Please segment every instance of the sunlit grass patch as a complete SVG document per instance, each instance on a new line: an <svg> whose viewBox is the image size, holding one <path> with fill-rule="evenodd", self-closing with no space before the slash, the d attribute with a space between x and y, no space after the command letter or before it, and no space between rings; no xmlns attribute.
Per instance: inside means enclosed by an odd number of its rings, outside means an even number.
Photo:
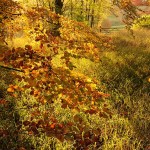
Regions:
<svg viewBox="0 0 150 150"><path fill-rule="evenodd" d="M140 149L140 144L142 144L138 140L134 135L134 129L132 125L128 119L121 117L117 115L116 114L113 118L108 121L107 122L104 126L104 131L103 135L104 139L104 144L103 149L106 150L118 150L123 149L121 150L132 149L130 150Z"/></svg>

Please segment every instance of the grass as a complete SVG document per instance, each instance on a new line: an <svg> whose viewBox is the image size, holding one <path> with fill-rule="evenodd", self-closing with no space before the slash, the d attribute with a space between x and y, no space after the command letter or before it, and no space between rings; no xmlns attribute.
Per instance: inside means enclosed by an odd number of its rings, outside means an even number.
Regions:
<svg viewBox="0 0 150 150"><path fill-rule="evenodd" d="M122 143L129 140L133 144L129 143L127 144L128 148L122 147L122 149L146 149L145 147L150 144L150 133L149 135L150 120L149 116L150 112L150 83L147 81L150 76L150 48L149 50L150 44L150 40L148 36L150 33L150 31L146 30L134 31L135 38L130 37L128 33L125 31L111 35L114 40L114 43L116 47L114 51L104 51L102 57L101 62L96 70L97 74L97 78L98 78L102 85L106 87L106 91L110 93L111 97L110 99L114 108L119 116L118 120L115 122L119 123L121 118L127 121L123 123L127 128L122 131L131 132L132 130L132 134L125 135L122 140L118 138L116 139ZM121 149L121 145L120 147L118 142L116 149ZM112 141L117 138L113 135L111 139ZM115 129L119 131L119 128ZM107 148L110 149L112 148Z"/></svg>
<svg viewBox="0 0 150 150"><path fill-rule="evenodd" d="M125 31L123 31L110 35L114 41L115 46L114 50L106 50L108 49L101 50L101 61L96 64L86 59L74 60L73 61L77 67L75 71L81 72L90 77L96 78L99 82L100 88L106 93L110 93L109 102L113 114L111 118L102 118L97 115L91 115L83 113L81 108L80 113L67 109L62 109L59 100L54 101L53 106L54 110L53 115L61 122L73 121L72 117L76 114L82 118L87 129L95 130L98 126L101 130L101 136L100 138L102 146L98 149L101 150L148 150L147 148L150 143L150 137L149 133L150 121L149 115L150 111L150 83L147 81L150 76L150 40L148 36L150 31L146 30L135 31L135 39ZM26 109L21 109L25 106L35 105L36 101L33 97L29 97L30 88L20 98L12 99L6 95L6 99L10 102L5 108L2 104L1 110L4 110L1 116L0 128L7 128L12 131L9 137L4 135L3 133L0 139L0 144L3 146L0 150L15 149L21 150L24 146L28 150L32 149L41 150L75 150L74 145L75 141L65 140L62 142L55 138L47 136L44 132L37 136L28 135L23 127L20 133L16 133L17 128L16 123L19 120L27 120L33 110L29 107ZM3 70L0 75L1 83L1 91L7 90L8 84L10 84L14 81L11 80L6 80L9 73ZM88 148L91 150L96 150L94 143ZM56 58L56 65L62 65L58 62L59 58ZM45 108L41 106L40 108L44 113ZM27 41L25 40L19 43L19 44L23 44ZM16 82L16 84L24 84L22 83ZM16 134L16 138L12 137Z"/></svg>

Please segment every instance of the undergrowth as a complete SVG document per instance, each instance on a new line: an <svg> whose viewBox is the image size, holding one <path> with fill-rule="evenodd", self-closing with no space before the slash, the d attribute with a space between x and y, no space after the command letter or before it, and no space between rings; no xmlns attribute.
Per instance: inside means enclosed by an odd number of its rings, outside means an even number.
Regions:
<svg viewBox="0 0 150 150"><path fill-rule="evenodd" d="M130 139L128 144L126 148L122 147L123 150L130 149L134 149L139 150L148 149L150 143L149 139L150 139L149 129L150 131L150 120L149 116L150 112L150 85L149 81L150 73L150 48L149 50L150 45L150 41L149 37L150 31L148 30L141 30L137 31L134 31L135 37L130 37L126 31L122 31L121 33L115 33L111 35L114 41L115 47L115 51L104 51L102 56L99 65L96 69L97 77L102 85L105 86L106 90L111 96L110 100L119 117L116 122L118 123L120 122L120 118L124 118L127 122L122 122L127 128L122 131L127 133L129 131L134 134L128 134L127 136L123 136L123 140L117 137L111 136L110 141L116 139L120 141L120 145L128 139ZM119 148L111 148L114 149L121 149L119 143L115 145ZM120 127L115 129L119 131ZM131 125L126 125L129 123Z"/></svg>
<svg viewBox="0 0 150 150"><path fill-rule="evenodd" d="M110 36L114 42L115 49L107 49L111 46L105 41L98 43L100 36L92 32L89 33L93 35L92 36L87 33L90 39L90 41L98 45L100 47L102 42L106 48L100 50L101 59L99 62L95 63L85 58L72 60L76 66L75 71L80 72L89 77L95 78L98 82L98 87L104 91L101 92L109 93L110 97L107 99L103 99L97 104L100 110L102 109L106 109L105 104L111 111L110 117L104 115L100 117L100 114L85 113L89 106L83 105L79 106L79 110L67 108L64 109L59 98L55 100L49 105L47 104L39 106L34 96L30 96L31 88L28 89L23 93L14 98L10 97L7 93L3 93L11 83L20 86L24 86L24 81L20 82L12 79L9 72L5 70L1 70L0 78L1 82L0 86L1 94L1 106L0 139L1 150L5 150L9 149L13 150L29 150L33 149L38 150L82 150L86 150L86 148L90 150L141 150L148 149L150 136L149 133L150 122L149 115L150 111L149 100L150 102L149 94L150 84L148 80L150 76L149 63L150 65L150 41L148 37L149 31L140 30L142 31L135 31L135 38L129 37L129 33L124 31ZM39 132L35 135L30 132L26 127L29 122L34 123L42 117L46 118L47 110L52 111L51 118L53 124L57 120L60 124L73 126L71 133L74 133L74 138L72 134L68 135L63 140L61 136L55 137L49 136L48 132ZM56 57L53 61L56 66L62 65L58 62L59 58ZM91 142L91 138L94 141L98 141L97 143ZM94 42L90 37L95 37ZM12 132L8 134L8 130ZM67 134L67 131L62 132ZM38 113L39 110L42 114ZM1 130L5 128L7 130Z"/></svg>

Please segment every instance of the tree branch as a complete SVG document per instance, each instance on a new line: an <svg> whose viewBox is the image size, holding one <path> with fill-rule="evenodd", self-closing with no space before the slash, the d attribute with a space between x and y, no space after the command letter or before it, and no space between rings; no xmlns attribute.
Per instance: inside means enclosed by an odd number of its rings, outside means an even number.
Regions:
<svg viewBox="0 0 150 150"><path fill-rule="evenodd" d="M23 70L15 69L17 68L12 68L0 65L0 68L9 69L7 70L12 70L20 72L25 72Z"/></svg>

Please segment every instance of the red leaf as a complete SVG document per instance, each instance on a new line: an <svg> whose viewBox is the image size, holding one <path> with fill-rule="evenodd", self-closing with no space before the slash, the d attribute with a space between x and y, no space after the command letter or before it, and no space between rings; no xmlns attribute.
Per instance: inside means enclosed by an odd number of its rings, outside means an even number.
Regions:
<svg viewBox="0 0 150 150"><path fill-rule="evenodd" d="M56 138L62 142L64 141L64 138L62 134L58 134L57 133Z"/></svg>
<svg viewBox="0 0 150 150"><path fill-rule="evenodd" d="M25 50L32 50L32 46L30 45L25 45Z"/></svg>
<svg viewBox="0 0 150 150"><path fill-rule="evenodd" d="M108 118L109 117L105 114L107 113L103 113L101 112L100 111L99 116L104 118Z"/></svg>
<svg viewBox="0 0 150 150"><path fill-rule="evenodd" d="M25 121L23 122L24 126L26 126L30 125L30 121Z"/></svg>
<svg viewBox="0 0 150 150"><path fill-rule="evenodd" d="M43 43L41 43L40 46L41 50L43 47Z"/></svg>
<svg viewBox="0 0 150 150"><path fill-rule="evenodd" d="M41 119L40 119L37 124L37 125L35 126L40 127L44 124L44 121Z"/></svg>
<svg viewBox="0 0 150 150"><path fill-rule="evenodd" d="M96 114L98 111L94 109L89 109L91 110L87 110L86 113L92 114Z"/></svg>
<svg viewBox="0 0 150 150"><path fill-rule="evenodd" d="M32 130L34 134L38 134L39 133L36 127L34 126L32 126L31 129Z"/></svg>
<svg viewBox="0 0 150 150"><path fill-rule="evenodd" d="M3 105L7 103L7 101L3 99L0 99L0 104L4 104Z"/></svg>

